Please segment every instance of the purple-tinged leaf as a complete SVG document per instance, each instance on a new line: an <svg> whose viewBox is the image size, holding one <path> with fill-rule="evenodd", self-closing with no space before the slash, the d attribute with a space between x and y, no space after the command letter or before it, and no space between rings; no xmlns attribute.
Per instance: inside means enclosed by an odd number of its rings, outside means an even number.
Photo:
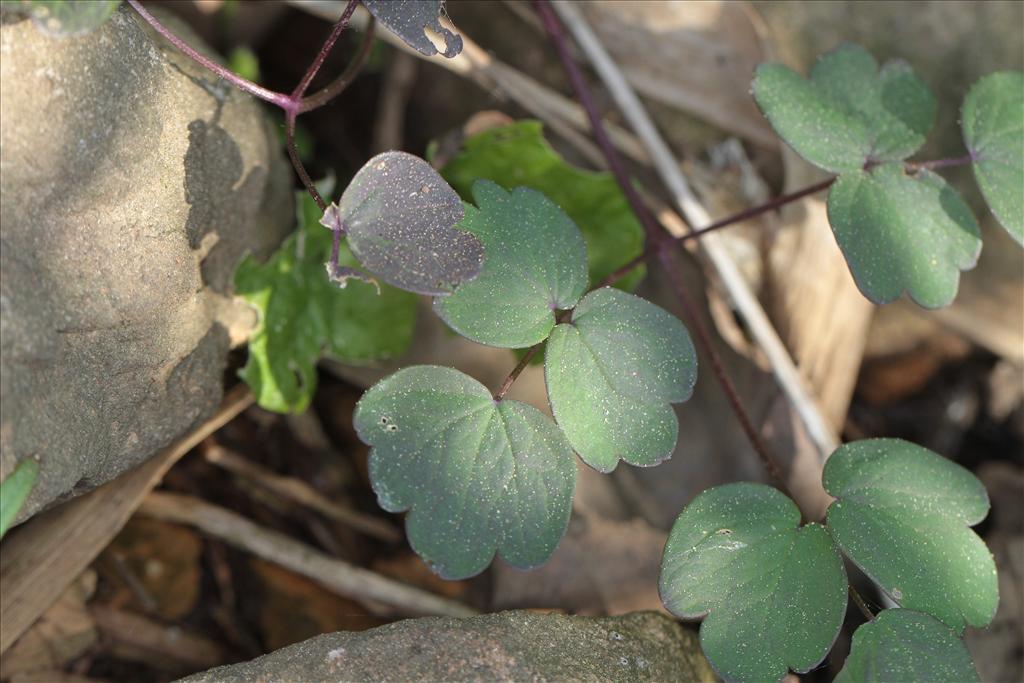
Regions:
<svg viewBox="0 0 1024 683"><path fill-rule="evenodd" d="M365 6L375 18L412 48L427 56L437 54L438 50L425 34L425 29L429 28L445 39L445 50L442 54L448 58L453 58L461 52L463 45L462 38L441 25L439 17L443 10L443 0L362 0Z"/></svg>
<svg viewBox="0 0 1024 683"><path fill-rule="evenodd" d="M484 250L482 243L474 235L454 227L463 219L464 209L459 197L432 167L420 158L403 152L391 151L375 156L360 169L343 194L335 212L330 206L322 222L332 228L339 224L346 237L351 251L365 268L385 282L409 291L436 296L450 294L459 283L475 278L483 265Z"/></svg>

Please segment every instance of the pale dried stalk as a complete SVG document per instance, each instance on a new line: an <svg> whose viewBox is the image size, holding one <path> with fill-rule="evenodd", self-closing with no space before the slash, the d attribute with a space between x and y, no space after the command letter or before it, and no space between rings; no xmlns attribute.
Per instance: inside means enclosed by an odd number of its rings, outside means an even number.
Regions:
<svg viewBox="0 0 1024 683"><path fill-rule="evenodd" d="M262 559L272 562L303 576L342 596L359 601L370 600L396 608L405 614L450 616L454 617L471 616L477 612L462 603L435 595L326 555L314 548L275 531L264 528L235 513L188 495L154 492L146 498L139 510L141 514L169 522L188 525Z"/></svg>
<svg viewBox="0 0 1024 683"><path fill-rule="evenodd" d="M717 273L740 315L770 362L774 376L802 422L823 461L836 449L839 441L798 371L789 353L769 319L718 236L710 233L698 242ZM629 83L577 9L570 3L558 0L551 4L588 57L626 118L638 135L653 160L654 166L689 225L695 228L712 224L711 218L692 192L675 158Z"/></svg>
<svg viewBox="0 0 1024 683"><path fill-rule="evenodd" d="M377 517L352 510L331 501L303 481L290 477L280 475L237 454L217 444L209 444L202 453L208 462L244 478L281 497L317 511L332 520L365 534L390 543L396 543L402 541L402 534L394 527Z"/></svg>

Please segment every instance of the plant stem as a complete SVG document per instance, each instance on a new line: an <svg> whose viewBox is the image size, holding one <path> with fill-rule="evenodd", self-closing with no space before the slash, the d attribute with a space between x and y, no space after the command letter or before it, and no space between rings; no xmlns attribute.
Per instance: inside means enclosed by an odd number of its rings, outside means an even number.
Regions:
<svg viewBox="0 0 1024 683"><path fill-rule="evenodd" d="M712 223L705 227L671 239L663 241L659 244L648 248L644 253L634 258L607 276L598 286L608 286L617 282L642 263L652 258L660 252L678 244L683 244L712 232L780 208L787 204L828 188L835 182L836 176L790 193L778 196L760 205L748 208Z"/></svg>
<svg viewBox="0 0 1024 683"><path fill-rule="evenodd" d="M347 26L356 8L360 4L360 0L349 0L348 4L312 63L290 96L290 105L296 109L299 102L326 59L341 34Z"/></svg>
<svg viewBox="0 0 1024 683"><path fill-rule="evenodd" d="M327 204L319 193L300 159L295 139L296 111L286 111L285 128L285 141L288 154L294 169L298 175L305 188L317 205L321 212L326 211Z"/></svg>
<svg viewBox="0 0 1024 683"><path fill-rule="evenodd" d="M631 181L630 175L604 127L602 117L579 68L574 59L557 17L547 3L542 0L534 0L534 4L563 64L573 89L588 117L592 134L601 150L611 171L627 200L640 220L649 243L657 250L667 237L654 223L650 214Z"/></svg>
<svg viewBox="0 0 1024 683"><path fill-rule="evenodd" d="M298 113L304 113L315 109L326 104L346 89L358 73L366 65L373 43L375 28L375 19L372 15L364 32L364 37L358 53L352 62L348 65L343 73L322 89L302 99L298 106Z"/></svg>
<svg viewBox="0 0 1024 683"><path fill-rule="evenodd" d="M930 169L928 170L943 168L960 166L970 164L977 160L973 153L961 157L949 158L920 162L911 162L907 163L907 168L912 170L923 169Z"/></svg>
<svg viewBox="0 0 1024 683"><path fill-rule="evenodd" d="M543 346L543 341L533 346L528 349L515 367L510 373L499 388L493 395L494 402L500 402L504 397L518 377L529 364Z"/></svg>
<svg viewBox="0 0 1024 683"><path fill-rule="evenodd" d="M142 5L140 0L127 0L134 10L162 36L185 54L204 67L240 89L254 96L287 110L293 101L288 95L270 90L252 82L242 77L201 54L164 26L147 10Z"/></svg>
<svg viewBox="0 0 1024 683"><path fill-rule="evenodd" d="M290 95L269 90L242 77L201 54L164 26L137 0L127 0L134 10L162 36L185 54L204 67L240 89L281 108L285 113L285 143L290 160L299 178L321 211L327 210L326 203L317 190L300 159L295 141L295 128L297 115L324 105L343 91L365 63L372 43L373 27L372 20L366 33L358 56L341 75L327 86L308 98L303 96L350 20L361 0L349 0L348 4L312 63L295 89Z"/></svg>
<svg viewBox="0 0 1024 683"><path fill-rule="evenodd" d="M313 199L321 212L326 211L327 205L313 183L300 158L295 141L295 132L296 118L300 110L302 97L336 43L338 38L347 26L360 0L349 0L348 4L315 58L290 96L285 112L285 143L291 163L307 191ZM340 230L335 230L334 241L340 243ZM337 89L337 95L344 87Z"/></svg>
<svg viewBox="0 0 1024 683"><path fill-rule="evenodd" d="M674 241L681 244L700 237L715 230L748 220L759 215L778 209L787 204L829 188L836 181L836 175L830 178L787 194L780 195L760 205L749 208L727 217L714 222L705 227L675 238Z"/></svg>
<svg viewBox="0 0 1024 683"><path fill-rule="evenodd" d="M660 250L658 256L661 264L690 324L694 330L698 341L708 356L713 372L725 395L744 433L769 474L783 492L793 498L780 468L743 405L738 391L726 372L709 331L704 323L699 310L686 288L680 269L672 254L666 250Z"/></svg>
<svg viewBox="0 0 1024 683"><path fill-rule="evenodd" d="M546 0L534 0L534 4L561 60L574 90L588 116L595 139L602 151L623 193L646 232L697 336L711 362L715 374L744 432L768 471L783 491L788 492L782 473L745 409L735 387L726 373L708 331L701 320L699 311L687 291L677 264L665 246L677 243L659 229L653 216L636 191L621 159L604 130L603 121L583 77L582 72L573 57L559 21Z"/></svg>
<svg viewBox="0 0 1024 683"><path fill-rule="evenodd" d="M853 601L868 621L872 621L875 617L875 615L867 605L863 598L850 582L849 586L849 593Z"/></svg>
<svg viewBox="0 0 1024 683"><path fill-rule="evenodd" d="M499 403L502 400L516 380L529 364L532 359L537 355L545 343L543 341L529 348L519 362L506 378L493 396L494 400ZM555 317L555 325L560 324L566 321L571 315L572 310L563 310Z"/></svg>

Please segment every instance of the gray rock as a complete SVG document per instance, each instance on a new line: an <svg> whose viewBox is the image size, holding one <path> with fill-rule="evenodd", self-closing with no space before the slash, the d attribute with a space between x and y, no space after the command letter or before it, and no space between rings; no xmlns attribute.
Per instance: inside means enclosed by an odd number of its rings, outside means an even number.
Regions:
<svg viewBox="0 0 1024 683"><path fill-rule="evenodd" d="M428 618L405 620L366 631L324 634L245 663L221 667L183 679L182 683L233 683L386 681L394 683L409 681L638 681L711 682L717 680L700 651L697 634L656 612L635 613L619 617L593 618L522 611L511 611L468 618Z"/></svg>
<svg viewBox="0 0 1024 683"><path fill-rule="evenodd" d="M0 31L0 292L0 476L7 476L21 458L36 457L41 463L39 478L21 519L52 503L89 490L155 454L210 413L220 401L228 343L245 335L229 326L245 318L227 296L234 265L246 249L265 254L291 227L291 178L272 129L254 100L226 85L140 26L131 10L124 7L99 29L79 37L55 38L38 31L31 21L5 18Z"/></svg>

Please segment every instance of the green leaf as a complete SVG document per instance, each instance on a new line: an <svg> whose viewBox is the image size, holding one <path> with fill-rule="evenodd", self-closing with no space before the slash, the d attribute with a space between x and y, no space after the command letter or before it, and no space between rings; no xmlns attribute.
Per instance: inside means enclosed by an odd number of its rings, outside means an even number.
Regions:
<svg viewBox="0 0 1024 683"><path fill-rule="evenodd" d="M703 651L716 671L728 681L778 681L791 669L803 673L817 666L830 650L842 624L846 607L847 578L839 552L827 531L817 523L800 526L801 513L790 499L771 487L753 483L735 483L708 489L692 501L677 518L665 547L659 586L663 602L673 614L688 620L705 617L699 633Z"/></svg>
<svg viewBox="0 0 1024 683"><path fill-rule="evenodd" d="M920 446L897 439L872 439L847 443L834 452L824 467L823 481L826 491L837 498L827 510L827 525L845 554L901 606L931 614L961 633L966 623L979 628L988 624L994 616L998 601L998 586L994 559L981 539L968 528L984 519L990 506L983 484L964 468Z"/></svg>
<svg viewBox="0 0 1024 683"><path fill-rule="evenodd" d="M243 78L254 82L260 80L260 68L259 59L255 52L247 46L240 45L233 48L228 56L228 67L235 73Z"/></svg>
<svg viewBox="0 0 1024 683"><path fill-rule="evenodd" d="M483 385L455 369L433 366L413 366L393 374L367 391L357 405L353 422L360 438L372 447L369 460L370 477L381 507L392 512L410 510L405 523L411 547L441 576L448 579L466 578L481 572L498 552L511 565L527 570L546 562L564 534L569 518L576 477L575 459L565 438L551 420L527 404L508 400L496 403Z"/></svg>
<svg viewBox="0 0 1024 683"><path fill-rule="evenodd" d="M520 185L542 193L564 210L582 232L587 249L590 282L597 283L642 253L644 246L643 231L612 175L581 170L567 163L546 141L539 121L525 120L485 131L466 139L457 155L445 164L440 173L467 202L473 183L479 179L488 179L510 190ZM615 285L631 291L642 279L644 270L641 266Z"/></svg>
<svg viewBox="0 0 1024 683"><path fill-rule="evenodd" d="M1006 72L991 73L976 83L965 98L962 110L962 124L965 143L975 161L973 165L976 179L989 206L1001 224L1019 243L1024 244L1024 72Z"/></svg>
<svg viewBox="0 0 1024 683"><path fill-rule="evenodd" d="M483 259L483 247L475 237L455 226L464 218L463 206L458 196L436 171L422 159L404 152L392 151L374 156L356 173L337 204L331 204L320 220L321 224L345 232L351 250L362 266L386 282L405 290L428 295L447 295L461 282L472 279L479 273Z"/></svg>
<svg viewBox="0 0 1024 683"><path fill-rule="evenodd" d="M949 304L957 294L960 270L971 269L976 263L981 247L980 233L975 218L958 193L939 176L925 169L908 176L898 162L873 167L870 171L856 170L842 174L833 185L828 198L828 218L838 243L860 290L871 301L882 304L896 300L905 290L921 307L936 308Z"/></svg>
<svg viewBox="0 0 1024 683"><path fill-rule="evenodd" d="M434 300L434 310L456 332L479 343L506 348L528 347L545 339L554 326L556 310L573 308L586 289L587 281L585 246L579 230L560 208L538 192L524 187L508 192L493 182L482 180L474 183L473 192L477 207L466 204L465 218L459 227L475 236L484 244L484 263L479 276L458 286L454 293Z"/></svg>
<svg viewBox="0 0 1024 683"><path fill-rule="evenodd" d="M12 11L30 16L38 28L52 35L62 37L81 35L100 27L117 9L122 0L4 0L0 7L4 11Z"/></svg>
<svg viewBox="0 0 1024 683"><path fill-rule="evenodd" d="M28 458L19 462L12 473L0 484L0 539L5 535L32 489L38 473L38 464L33 458Z"/></svg>
<svg viewBox="0 0 1024 683"><path fill-rule="evenodd" d="M776 132L806 160L826 170L838 173L862 168L868 162L899 161L911 155L922 146L935 120L936 102L928 88L904 61L889 61L879 70L877 62L867 51L857 45L845 44L822 56L813 68L809 81L781 64L765 64L757 68L753 85L754 97Z"/></svg>
<svg viewBox="0 0 1024 683"><path fill-rule="evenodd" d="M860 626L854 634L850 653L834 683L886 683L902 681L926 681L930 683L968 683L981 681L968 651L961 639L943 623L928 615L906 609L887 609L879 613L874 620Z"/></svg>
<svg viewBox="0 0 1024 683"><path fill-rule="evenodd" d="M382 284L379 296L373 286L355 280L343 289L329 282L324 266L331 252L332 233L318 224L319 211L306 192L298 195L298 229L264 265L247 256L235 272L235 291L258 311L259 323L249 343L249 359L239 375L248 383L261 407L280 412L301 412L308 406L316 386L315 362L325 353L346 363L365 364L401 355L410 345L416 313L416 296ZM356 261L343 243L339 262L353 267Z"/></svg>
<svg viewBox="0 0 1024 683"><path fill-rule="evenodd" d="M589 293L574 310L571 322L558 325L547 342L545 368L546 383L553 414L577 453L587 464L601 472L611 472L621 459L633 465L652 466L672 456L679 426L671 404L688 400L696 380L697 358L687 331L677 318L655 305L633 295L611 288L602 288Z"/></svg>

